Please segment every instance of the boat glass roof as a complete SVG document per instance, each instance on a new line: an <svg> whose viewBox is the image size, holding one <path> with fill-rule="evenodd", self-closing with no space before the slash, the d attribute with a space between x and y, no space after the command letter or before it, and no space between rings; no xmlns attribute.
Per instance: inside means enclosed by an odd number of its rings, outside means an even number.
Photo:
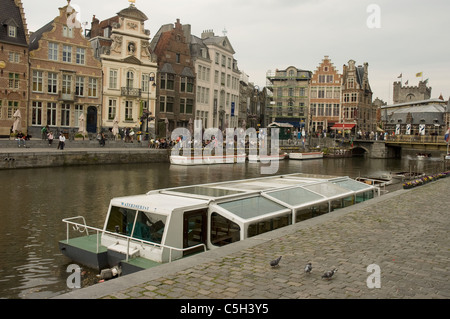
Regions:
<svg viewBox="0 0 450 319"><path fill-rule="evenodd" d="M330 182L326 182L324 183L318 183L304 186L304 188L327 197L334 197L351 193L351 191L347 189L341 187Z"/></svg>
<svg viewBox="0 0 450 319"><path fill-rule="evenodd" d="M292 206L297 206L305 204L316 201L324 200L325 197L310 191L301 187L295 187L297 188L284 189L284 190L269 192L267 195L286 203Z"/></svg>
<svg viewBox="0 0 450 319"><path fill-rule="evenodd" d="M368 185L364 183L358 182L354 180L350 179L344 179L346 180L341 180L333 181L333 183L341 187L354 191L367 190L371 189L372 188Z"/></svg>
<svg viewBox="0 0 450 319"><path fill-rule="evenodd" d="M256 196L250 198L240 199L226 202L218 204L218 206L230 212L243 219L249 219L276 212L287 208L268 199L261 196Z"/></svg>
<svg viewBox="0 0 450 319"><path fill-rule="evenodd" d="M198 195L212 197L219 197L237 194L243 193L242 191L225 189L221 188L210 187L200 186L192 186L188 187L173 189L171 191L179 192L194 195Z"/></svg>

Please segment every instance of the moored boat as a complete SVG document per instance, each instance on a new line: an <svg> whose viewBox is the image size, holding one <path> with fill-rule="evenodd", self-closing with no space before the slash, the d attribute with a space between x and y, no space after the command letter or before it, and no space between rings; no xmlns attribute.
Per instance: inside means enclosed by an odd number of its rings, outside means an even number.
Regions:
<svg viewBox="0 0 450 319"><path fill-rule="evenodd" d="M206 155L196 156L192 155L188 156L178 155L170 155L170 163L174 165L183 165L187 166L196 165L201 165L224 164L245 163L246 159L246 154L239 155L222 155L224 156L216 155Z"/></svg>
<svg viewBox="0 0 450 319"><path fill-rule="evenodd" d="M323 152L292 152L294 153L289 153L289 159L298 160L316 159L323 158Z"/></svg>
<svg viewBox="0 0 450 319"><path fill-rule="evenodd" d="M249 162L256 162L275 161L284 160L287 155L287 153L280 153L278 154L271 155L253 154L249 154L248 157Z"/></svg>
<svg viewBox="0 0 450 319"><path fill-rule="evenodd" d="M103 228L89 227L81 216L62 220L66 225L67 238L58 242L61 252L75 262L100 270L119 266L124 275L166 263L194 253L214 249L323 214L367 200L380 195L379 188L356 181L348 177L336 177L299 174L283 175L162 189L135 196L118 197L111 200Z"/></svg>

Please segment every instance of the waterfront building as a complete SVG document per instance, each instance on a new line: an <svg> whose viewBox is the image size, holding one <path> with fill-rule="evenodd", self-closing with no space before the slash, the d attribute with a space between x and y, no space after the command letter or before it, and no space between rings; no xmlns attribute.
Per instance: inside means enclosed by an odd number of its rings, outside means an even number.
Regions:
<svg viewBox="0 0 450 319"><path fill-rule="evenodd" d="M312 71L299 69L293 66L291 66L283 70L268 71L266 75L267 81L267 87L273 94L273 102L267 106L266 111L267 120L270 122L287 123L292 124L296 129L300 129L304 127L307 132L309 125L307 122L310 103L310 88L312 76Z"/></svg>
<svg viewBox="0 0 450 319"><path fill-rule="evenodd" d="M149 18L131 2L130 6L118 12L116 16L101 21L94 16L91 25L91 29L87 31L86 36L95 52L96 58L101 61L101 69L104 75L101 120L101 127L112 130L115 119L120 128L131 128L135 131L139 131L152 133L153 118L155 113L156 101L156 89L155 84L157 72L157 65L155 59L150 50L150 31L146 29L144 24Z"/></svg>
<svg viewBox="0 0 450 319"><path fill-rule="evenodd" d="M18 110L21 116L20 120L20 127L23 132L27 132L28 114L28 79L29 75L28 60L29 51L28 48L28 42L29 38L25 16L21 0L0 0L0 15L0 85L0 136L9 136L11 128L15 120L14 115Z"/></svg>
<svg viewBox="0 0 450 319"><path fill-rule="evenodd" d="M402 103L381 106L381 116L384 130L391 136L402 135L419 136L417 135L438 136L443 136L447 130L448 126L448 115L450 111L450 106L449 102L445 101L441 98L436 98L418 101L413 101Z"/></svg>
<svg viewBox="0 0 450 319"><path fill-rule="evenodd" d="M238 122L237 126L245 129L251 127L257 129L260 127L266 127L270 123L265 123L265 114L267 94L267 88L262 88L249 81L249 76L243 72L241 72L240 81L240 95L237 114L238 118Z"/></svg>
<svg viewBox="0 0 450 319"><path fill-rule="evenodd" d="M239 122L238 117L238 112L240 88L240 71L237 65L237 61L234 57L235 52L228 37L225 35L221 36L215 35L213 30L204 30L200 38L191 34L190 40L191 54L193 58L197 76L197 92L196 117L204 121L204 127L215 127L221 129L237 127Z"/></svg>
<svg viewBox="0 0 450 319"><path fill-rule="evenodd" d="M328 56L325 56L312 75L310 101L310 110L311 132L329 132L331 128L335 124L340 122L341 108L341 98L342 76L336 69Z"/></svg>
<svg viewBox="0 0 450 319"><path fill-rule="evenodd" d="M354 129L354 132L360 132L362 133L376 131L376 107L372 103L372 91L369 83L368 72L368 63L364 63L364 65L356 66L356 62L353 60L349 60L348 65L343 65L342 84L342 88L341 92L342 96L342 104L341 123L350 124L346 129Z"/></svg>
<svg viewBox="0 0 450 319"><path fill-rule="evenodd" d="M157 58L158 74L156 82L157 94L160 103L156 109L156 119L158 136L165 136L178 127L184 127L193 130L193 125L195 113L196 91L196 73L189 44L191 35L189 25L182 25L178 18L175 24L167 24L162 26L155 35L152 40L150 46ZM199 94L206 94L202 90Z"/></svg>
<svg viewBox="0 0 450 319"><path fill-rule="evenodd" d="M30 88L29 111L29 129L33 136L40 136L41 127L48 125L53 132L61 131L71 136L80 130L80 123L88 133L96 133L100 125L101 109L101 98L102 72L100 62L94 58L94 52L88 40L83 37L81 23L67 18L73 14L75 9L70 6L70 0L67 5L59 9L59 15L35 32L31 33L29 46L30 54ZM81 114L84 118L80 122Z"/></svg>

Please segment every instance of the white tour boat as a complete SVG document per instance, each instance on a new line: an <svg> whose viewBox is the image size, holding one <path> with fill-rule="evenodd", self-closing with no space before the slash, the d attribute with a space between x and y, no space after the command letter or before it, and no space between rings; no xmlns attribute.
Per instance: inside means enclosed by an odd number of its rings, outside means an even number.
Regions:
<svg viewBox="0 0 450 319"><path fill-rule="evenodd" d="M250 154L248 155L248 159L250 163L261 162L273 161L277 161L284 160L287 154L285 153L282 153L278 154L270 155Z"/></svg>
<svg viewBox="0 0 450 319"><path fill-rule="evenodd" d="M336 177L301 174L282 175L154 190L142 195L112 198L103 228L88 227L82 216L64 219L67 234L65 239L58 241L61 252L75 262L99 270L120 268L122 275L128 274L175 260L187 255L221 247L270 231L367 200L380 195L379 188L356 181L348 177Z"/></svg>
<svg viewBox="0 0 450 319"><path fill-rule="evenodd" d="M298 160L317 159L323 158L323 152L295 152L293 153L289 153L289 159Z"/></svg>
<svg viewBox="0 0 450 319"><path fill-rule="evenodd" d="M186 166L197 165L201 165L224 164L245 163L246 159L246 154L230 155L202 155L198 156L192 155L187 156L181 155L170 155L170 163L174 165L182 165Z"/></svg>

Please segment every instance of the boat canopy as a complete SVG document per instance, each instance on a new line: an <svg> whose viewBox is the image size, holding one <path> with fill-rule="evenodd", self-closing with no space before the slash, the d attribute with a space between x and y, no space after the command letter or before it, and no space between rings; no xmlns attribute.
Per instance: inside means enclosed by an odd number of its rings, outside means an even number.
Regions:
<svg viewBox="0 0 450 319"><path fill-rule="evenodd" d="M352 204L367 199L373 198L377 188L371 185L353 180L349 177L340 177L306 174L289 174L283 175L242 180L172 188L149 192L147 195L154 195L177 196L172 201L180 201L188 199L204 200L219 207L221 212L226 212L229 218L245 223L252 220L266 218L273 215L321 203L328 203L334 200L352 198ZM368 195L361 200L357 198ZM180 202L178 206L184 206Z"/></svg>

